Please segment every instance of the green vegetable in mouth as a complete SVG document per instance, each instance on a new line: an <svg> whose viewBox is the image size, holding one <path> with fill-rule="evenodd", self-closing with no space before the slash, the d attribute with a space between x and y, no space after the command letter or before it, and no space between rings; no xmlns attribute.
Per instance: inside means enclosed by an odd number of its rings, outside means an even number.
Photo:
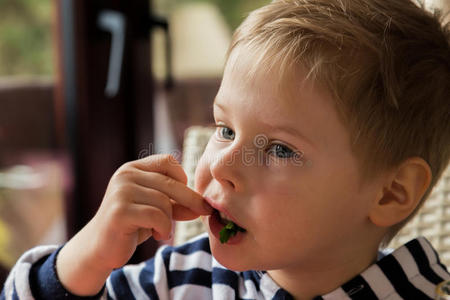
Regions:
<svg viewBox="0 0 450 300"><path fill-rule="evenodd" d="M230 238L236 235L238 231L240 232L244 232L245 230L234 223L235 222L229 221L221 230L219 233L220 235L220 241L222 244L227 242Z"/></svg>

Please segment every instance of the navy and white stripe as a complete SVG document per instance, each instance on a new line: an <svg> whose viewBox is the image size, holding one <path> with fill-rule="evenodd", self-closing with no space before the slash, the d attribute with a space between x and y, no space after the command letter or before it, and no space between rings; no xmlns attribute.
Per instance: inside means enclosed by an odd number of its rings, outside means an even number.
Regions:
<svg viewBox="0 0 450 300"><path fill-rule="evenodd" d="M218 263L211 254L207 235L202 235L180 247L171 247L167 246L160 248L154 258L140 264L127 266L114 271L107 280L105 288L96 298L105 299L184 299L293 299L289 293L278 286L265 271L253 271L237 272L229 270ZM410 242L391 253L382 257L374 264L335 290L325 295L317 296L314 300L351 299L367 300L376 299L392 300L405 299L434 299L436 285L445 280L450 280L450 275L440 261L436 252L425 238L421 237ZM56 295L51 299L91 299L95 298L77 297L65 291L57 279L54 266L58 247L37 247L24 254L14 267L6 283L0 299L33 299L37 292L41 293L40 299L47 299L48 295Z"/></svg>

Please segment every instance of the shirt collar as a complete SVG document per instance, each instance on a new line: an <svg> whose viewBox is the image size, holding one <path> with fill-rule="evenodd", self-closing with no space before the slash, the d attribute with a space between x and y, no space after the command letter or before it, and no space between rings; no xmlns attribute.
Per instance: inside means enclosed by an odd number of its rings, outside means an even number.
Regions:
<svg viewBox="0 0 450 300"><path fill-rule="evenodd" d="M420 299L435 298L435 289L436 285L445 280L450 280L450 276L445 267L440 261L437 253L429 242L422 236L407 243L391 253L387 255L382 255L378 261L337 289L316 299L323 299L327 300L336 299Z"/></svg>

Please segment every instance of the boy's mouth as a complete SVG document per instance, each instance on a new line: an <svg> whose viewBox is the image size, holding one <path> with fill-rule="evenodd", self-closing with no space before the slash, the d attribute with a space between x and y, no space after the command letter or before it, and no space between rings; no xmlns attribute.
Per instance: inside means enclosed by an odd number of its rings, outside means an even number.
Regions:
<svg viewBox="0 0 450 300"><path fill-rule="evenodd" d="M218 220L221 225L223 225L219 233L219 239L222 244L227 243L229 239L237 235L238 232L245 233L246 231L245 229L239 226L231 220L227 218L225 214L217 210L214 210L213 214Z"/></svg>
<svg viewBox="0 0 450 300"><path fill-rule="evenodd" d="M214 215L218 218L219 222L223 225L227 225L228 223L233 222L240 230L244 230L245 232L245 229L236 224L233 220L229 219L226 214L216 209L213 210L213 215Z"/></svg>
<svg viewBox="0 0 450 300"><path fill-rule="evenodd" d="M221 224L225 225L229 222L233 220L228 219L224 213L219 211L215 209L215 212L219 214L219 220Z"/></svg>
<svg viewBox="0 0 450 300"><path fill-rule="evenodd" d="M209 227L213 235L219 240L221 244L227 244L232 245L239 243L242 239L247 231L243 228L236 224L232 219L232 218L225 213L218 210L219 209L214 209L212 214L209 217Z"/></svg>

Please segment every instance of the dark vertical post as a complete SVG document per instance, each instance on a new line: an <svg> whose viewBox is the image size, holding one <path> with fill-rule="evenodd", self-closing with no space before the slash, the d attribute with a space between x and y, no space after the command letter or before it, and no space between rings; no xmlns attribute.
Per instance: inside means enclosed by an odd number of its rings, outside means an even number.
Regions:
<svg viewBox="0 0 450 300"><path fill-rule="evenodd" d="M150 63L150 38L147 22L150 11L150 4L148 0L135 0L131 1L119 0L54 0L56 7L56 24L60 27L57 31L58 59L56 90L56 106L61 108L60 112L64 117L59 119L65 124L59 124L65 134L65 139L60 139L69 153L73 167L74 181L73 191L68 197L66 209L67 213L69 238L77 232L93 217L101 202L109 179L117 168L127 161L137 159L140 153L150 154L153 137L153 115L152 104L153 82ZM111 12L122 17L124 24L125 41L117 92L112 94L105 92L109 73L111 48L113 43L112 33L99 26L99 17L102 12ZM137 261L151 256L156 246L155 242L151 241L144 244L136 253L134 260Z"/></svg>

